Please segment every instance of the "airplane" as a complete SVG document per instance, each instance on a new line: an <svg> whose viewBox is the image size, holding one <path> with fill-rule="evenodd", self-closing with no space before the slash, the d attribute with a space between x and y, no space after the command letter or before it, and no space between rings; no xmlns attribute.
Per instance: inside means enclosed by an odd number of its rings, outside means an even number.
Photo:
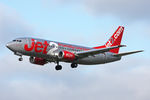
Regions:
<svg viewBox="0 0 150 100"><path fill-rule="evenodd" d="M78 64L86 65L90 65L103 64L121 60L122 56L124 56L136 53L143 52L143 50L133 51L131 52L119 53L119 49L122 47L125 47L125 45L121 45L122 35L123 37L124 28L123 26L119 26L118 28L106 43L107 44L105 44L101 46L91 47L87 47L83 46L75 45L59 42L46 40L35 38L29 37L19 38L15 39L10 42L6 44L6 47L12 51L16 55L21 57L19 57L19 61L23 60L22 55L29 56L29 60L32 64L43 65L53 62L57 64L55 67L56 70L61 70L62 68L62 66L58 63L60 62L64 62L71 63L71 68L77 68Z"/></svg>

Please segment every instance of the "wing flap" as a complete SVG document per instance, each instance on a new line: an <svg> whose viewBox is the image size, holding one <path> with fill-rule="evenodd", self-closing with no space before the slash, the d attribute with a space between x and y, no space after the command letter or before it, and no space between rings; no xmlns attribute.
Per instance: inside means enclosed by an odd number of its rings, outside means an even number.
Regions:
<svg viewBox="0 0 150 100"><path fill-rule="evenodd" d="M113 54L115 56L124 56L136 53L143 52L143 50L140 50L138 51L126 52L125 53Z"/></svg>

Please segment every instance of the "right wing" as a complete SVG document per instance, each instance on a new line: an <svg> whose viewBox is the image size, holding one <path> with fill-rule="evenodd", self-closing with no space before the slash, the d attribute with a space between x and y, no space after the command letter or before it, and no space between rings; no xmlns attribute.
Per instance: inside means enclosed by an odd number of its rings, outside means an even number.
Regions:
<svg viewBox="0 0 150 100"><path fill-rule="evenodd" d="M119 46L114 46L105 48L97 49L93 49L81 52L76 53L76 56L80 58L82 57L86 57L91 55L95 55L101 53L107 52L112 49L123 47L125 47L125 45L117 45Z"/></svg>

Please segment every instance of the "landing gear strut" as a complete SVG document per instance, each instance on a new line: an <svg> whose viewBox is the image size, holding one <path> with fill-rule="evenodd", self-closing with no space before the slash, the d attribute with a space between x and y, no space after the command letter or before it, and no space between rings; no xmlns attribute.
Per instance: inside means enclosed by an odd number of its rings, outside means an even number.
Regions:
<svg viewBox="0 0 150 100"><path fill-rule="evenodd" d="M13 53L18 56L19 56L21 57L17 60L22 61L23 61L22 54L17 52Z"/></svg>
<svg viewBox="0 0 150 100"><path fill-rule="evenodd" d="M57 70L61 70L62 68L61 64L60 66L58 61L57 60L57 64L55 68Z"/></svg>
<svg viewBox="0 0 150 100"><path fill-rule="evenodd" d="M71 66L71 68L77 68L78 64L76 63L72 63Z"/></svg>

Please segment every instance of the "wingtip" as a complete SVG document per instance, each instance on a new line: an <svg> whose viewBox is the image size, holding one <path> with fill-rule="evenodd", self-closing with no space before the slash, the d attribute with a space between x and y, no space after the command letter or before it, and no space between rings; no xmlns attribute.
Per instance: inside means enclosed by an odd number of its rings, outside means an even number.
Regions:
<svg viewBox="0 0 150 100"><path fill-rule="evenodd" d="M144 50L139 50L139 52L144 52Z"/></svg>

